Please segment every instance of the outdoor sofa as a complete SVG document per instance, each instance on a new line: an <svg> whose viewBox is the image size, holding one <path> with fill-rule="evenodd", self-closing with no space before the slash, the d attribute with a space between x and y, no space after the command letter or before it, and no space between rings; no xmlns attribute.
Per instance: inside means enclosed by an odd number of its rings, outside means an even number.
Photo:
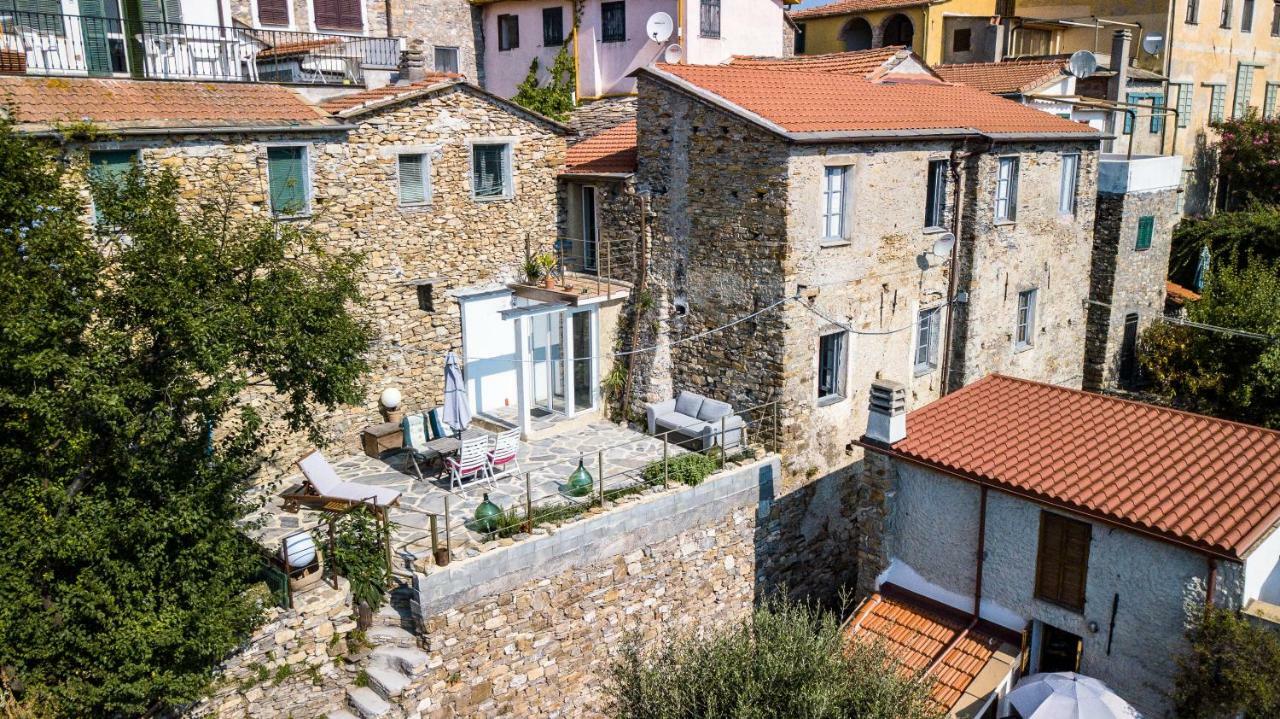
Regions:
<svg viewBox="0 0 1280 719"><path fill-rule="evenodd" d="M681 391L677 397L653 404L645 404L649 434L667 433L671 440L680 443L693 443L697 449L704 451L718 445L726 449L745 445L746 435L745 421L735 412L730 404L708 398L690 391Z"/></svg>

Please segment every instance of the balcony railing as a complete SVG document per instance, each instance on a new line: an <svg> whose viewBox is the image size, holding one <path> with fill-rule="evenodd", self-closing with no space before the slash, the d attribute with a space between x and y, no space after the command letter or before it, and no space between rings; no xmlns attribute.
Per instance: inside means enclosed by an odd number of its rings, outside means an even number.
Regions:
<svg viewBox="0 0 1280 719"><path fill-rule="evenodd" d="M277 82L328 85L362 85L366 69L395 69L399 64L400 38L369 37L160 22L82 15L0 11L0 72L20 74L250 82Z"/></svg>

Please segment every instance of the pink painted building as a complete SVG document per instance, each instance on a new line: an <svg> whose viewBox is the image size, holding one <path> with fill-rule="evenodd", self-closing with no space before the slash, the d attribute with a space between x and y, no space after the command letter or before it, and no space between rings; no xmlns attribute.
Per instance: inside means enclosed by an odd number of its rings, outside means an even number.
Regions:
<svg viewBox="0 0 1280 719"><path fill-rule="evenodd" d="M637 68L663 60L670 45L680 45L683 63L718 64L735 55L780 56L790 48L783 0L582 0L577 38L573 34L573 3L565 0L472 0L483 10L484 84L487 90L504 97L513 96L536 58L541 67L540 78L546 81L546 70L566 43L577 65L577 97L584 100L627 95L635 92L635 80L627 75ZM661 11L673 20L674 30L665 42L657 42L645 35L648 18Z"/></svg>

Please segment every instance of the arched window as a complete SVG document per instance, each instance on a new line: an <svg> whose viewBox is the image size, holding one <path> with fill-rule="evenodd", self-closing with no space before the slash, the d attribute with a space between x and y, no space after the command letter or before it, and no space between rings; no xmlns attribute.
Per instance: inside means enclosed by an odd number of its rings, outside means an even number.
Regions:
<svg viewBox="0 0 1280 719"><path fill-rule="evenodd" d="M841 31L840 38L846 51L871 49L872 45L872 29L869 23L863 18L852 18Z"/></svg>
<svg viewBox="0 0 1280 719"><path fill-rule="evenodd" d="M882 46L903 46L911 48L914 34L914 28L912 22L905 14L896 14L885 20Z"/></svg>

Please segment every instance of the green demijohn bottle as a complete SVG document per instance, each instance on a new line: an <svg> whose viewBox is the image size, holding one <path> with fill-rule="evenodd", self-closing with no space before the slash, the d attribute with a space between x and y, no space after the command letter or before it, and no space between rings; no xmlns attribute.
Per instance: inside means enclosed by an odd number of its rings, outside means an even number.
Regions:
<svg viewBox="0 0 1280 719"><path fill-rule="evenodd" d="M578 466L570 476L567 485L567 493L572 496L577 497L585 496L591 493L594 485L593 479L591 475L585 468L581 457Z"/></svg>
<svg viewBox="0 0 1280 719"><path fill-rule="evenodd" d="M476 528L483 533L489 533L497 530L502 510L498 505L490 501L488 493L484 493L482 502L476 509L474 515Z"/></svg>

